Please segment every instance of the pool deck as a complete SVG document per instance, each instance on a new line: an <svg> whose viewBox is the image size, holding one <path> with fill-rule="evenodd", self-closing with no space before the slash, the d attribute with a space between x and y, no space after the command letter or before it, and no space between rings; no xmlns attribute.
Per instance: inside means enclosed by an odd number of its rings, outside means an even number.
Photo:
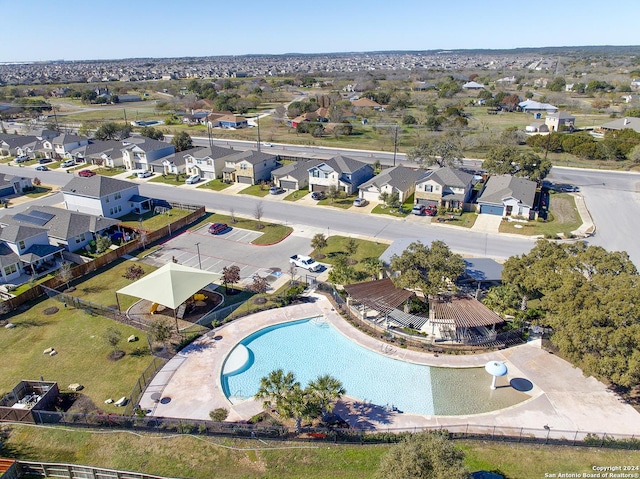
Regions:
<svg viewBox="0 0 640 479"><path fill-rule="evenodd" d="M336 405L335 411L353 425L370 429L409 429L427 427L477 425L475 426L525 428L554 431L562 437L573 431L632 435L640 431L640 414L593 377L584 377L581 371L562 359L543 350L538 339L513 348L489 353L460 355L425 353L403 349L378 341L349 324L333 308L325 296L312 294L313 302L260 312L225 325L200 338L173 358L167 364L153 379L140 400L140 406L154 416L190 419L209 419L209 412L219 407L229 409L228 421L243 421L262 411L261 403L252 399L234 405L227 398L222 389L220 378L224 360L238 342L255 331L271 325L302 319L322 316L344 335L364 347L393 358L430 366L463 368L468 367L482 367L490 360L504 361L508 367L508 375L498 379L498 386L508 386L511 379L524 378L534 385L527 393L532 397L512 407L488 413L459 416L429 416L383 411L380 405L364 405L346 397ZM487 388L491 384L487 376Z"/></svg>

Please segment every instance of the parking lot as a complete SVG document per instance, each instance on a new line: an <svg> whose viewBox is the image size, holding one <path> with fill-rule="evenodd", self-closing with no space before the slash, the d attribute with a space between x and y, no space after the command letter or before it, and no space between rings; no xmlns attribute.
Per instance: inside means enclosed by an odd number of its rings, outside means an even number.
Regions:
<svg viewBox="0 0 640 479"><path fill-rule="evenodd" d="M146 256L143 262L159 267L174 260L181 264L221 274L224 266L237 265L240 269L240 275L243 283L250 283L253 276L258 274L271 280L281 276L279 272L288 277L289 267L289 257L295 254L308 254L311 250L309 238L291 235L278 244L270 246L257 246L250 243L262 233L233 227L218 235L213 235L208 232L210 222L196 230L185 232L165 242L160 249ZM298 271L298 275L304 272Z"/></svg>

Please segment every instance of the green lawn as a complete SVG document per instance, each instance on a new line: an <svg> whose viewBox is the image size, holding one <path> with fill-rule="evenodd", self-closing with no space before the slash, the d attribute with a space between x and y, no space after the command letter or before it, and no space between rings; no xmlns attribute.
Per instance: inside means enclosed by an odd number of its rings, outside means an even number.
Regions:
<svg viewBox="0 0 640 479"><path fill-rule="evenodd" d="M269 194L269 185L252 185L240 191L239 190L239 194L243 194L255 196L259 197L263 197Z"/></svg>
<svg viewBox="0 0 640 479"><path fill-rule="evenodd" d="M122 168L116 168L100 167L98 168L93 170L94 172L103 176L114 176L126 172L126 169Z"/></svg>
<svg viewBox="0 0 640 479"><path fill-rule="evenodd" d="M367 479L374 476L382 457L393 445L339 445L324 443L276 442L219 437L211 438L182 435L163 436L140 432L135 435L114 431L108 434L90 430L54 428L35 428L24 425L4 426L9 436L0 450L2 456L26 460L82 464L175 477L202 479L230 478L234 479L249 478L263 479L275 477L286 479L309 477L324 479L339 477L347 479ZM593 465L637 465L640 461L640 451L531 445L527 444L471 441L458 440L454 444L465 452L465 465L470 472L481 470L497 471L509 478L544 478L545 474L568 473L592 473Z"/></svg>
<svg viewBox="0 0 640 479"><path fill-rule="evenodd" d="M36 198L44 196L48 194L53 190L51 189L53 188L40 185L41 186L36 186L34 190L24 193L24 196L26 196L30 198Z"/></svg>
<svg viewBox="0 0 640 479"><path fill-rule="evenodd" d="M263 233L262 235L253 241L252 244L259 245L266 245L278 243L288 236L293 230L292 228L284 225L268 223L263 221L259 224L256 220L237 217L233 219L229 215L225 215L216 213L208 213L206 216L190 228L195 229L207 223L225 223L232 227L242 228Z"/></svg>
<svg viewBox="0 0 640 479"><path fill-rule="evenodd" d="M581 226L582 222L576 206L574 197L570 194L566 193L554 193L549 196L550 200L550 214L546 222L537 221L519 222L512 222L502 221L499 230L500 232L521 234L526 235L540 235L550 238L555 238L560 234L566 237L570 237L571 233Z"/></svg>
<svg viewBox="0 0 640 479"><path fill-rule="evenodd" d="M406 209L402 208L400 212L398 208L392 208L383 204L378 204L372 209L372 214L381 214L388 215L400 218L404 218L410 213L411 209Z"/></svg>
<svg viewBox="0 0 640 479"><path fill-rule="evenodd" d="M320 251L314 250L310 255L315 257L319 254L325 256L318 261L334 265L338 257L347 255L346 250L346 243L351 238L335 235L337 236L330 236L327 240L327 247ZM359 239L354 239L358 245L358 250L349 258L358 262L353 266L357 270L364 270L361 266L362 261L367 258L377 258L388 248L388 244Z"/></svg>
<svg viewBox="0 0 640 479"><path fill-rule="evenodd" d="M184 185L187 175L181 174L175 175L177 174L171 174L167 175L159 175L154 177L149 180L149 182L160 183L177 186Z"/></svg>
<svg viewBox="0 0 640 479"><path fill-rule="evenodd" d="M308 189L300 189L302 190L297 190L293 191L287 195L284 199L284 201L297 201L301 199L310 193Z"/></svg>
<svg viewBox="0 0 640 479"><path fill-rule="evenodd" d="M454 215L452 220L448 220L445 224L467 228L471 228L474 225L478 215L474 212L464 212L460 215ZM432 221L437 222L437 217L433 217Z"/></svg>
<svg viewBox="0 0 640 479"><path fill-rule="evenodd" d="M353 202L357 195L349 195L348 197L336 199L326 198L317 202L321 205L326 205L343 209L347 209L353 207Z"/></svg>
<svg viewBox="0 0 640 479"><path fill-rule="evenodd" d="M155 231L165 226L171 222L185 217L189 215L192 211L173 208L168 210L166 214L156 214L153 212L149 212L142 215L131 213L119 218L123 225L133 228L137 228L140 227L149 231ZM139 222L140 218L142 218L142 222Z"/></svg>
<svg viewBox="0 0 640 479"><path fill-rule="evenodd" d="M209 189L215 191L221 191L231 186L231 183L225 183L221 180L219 179L215 179L197 187L200 189Z"/></svg>

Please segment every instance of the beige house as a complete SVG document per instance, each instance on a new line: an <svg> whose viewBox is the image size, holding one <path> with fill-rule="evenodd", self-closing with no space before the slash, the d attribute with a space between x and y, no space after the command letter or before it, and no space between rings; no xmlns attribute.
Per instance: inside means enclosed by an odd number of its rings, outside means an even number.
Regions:
<svg viewBox="0 0 640 479"><path fill-rule="evenodd" d="M560 112L551 113L547 114L545 120L545 124L549 129L549 131L558 131L564 128L571 130L575 127L575 117L564 112Z"/></svg>
<svg viewBox="0 0 640 479"><path fill-rule="evenodd" d="M270 181L271 177L271 172L280 166L277 155L253 150L247 150L224 158L225 162L225 166L222 170L222 178L224 182L233 183L242 183L250 185L258 184L262 181Z"/></svg>
<svg viewBox="0 0 640 479"><path fill-rule="evenodd" d="M426 206L444 206L452 208L462 208L464 204L468 202L474 185L474 176L461 170L448 167L444 167L436 170L427 171L416 183L415 196L415 204L422 204Z"/></svg>
<svg viewBox="0 0 640 479"><path fill-rule="evenodd" d="M416 181L425 174L425 170L407 168L403 166L397 166L385 170L359 186L359 196L364 199L370 202L380 202L379 196L383 193L391 194L397 192L399 196L399 200L402 204L414 193L416 186Z"/></svg>

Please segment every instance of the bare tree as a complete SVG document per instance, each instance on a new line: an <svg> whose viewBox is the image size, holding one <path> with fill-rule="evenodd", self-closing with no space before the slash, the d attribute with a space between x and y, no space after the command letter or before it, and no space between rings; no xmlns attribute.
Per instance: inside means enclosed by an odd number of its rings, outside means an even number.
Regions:
<svg viewBox="0 0 640 479"><path fill-rule="evenodd" d="M58 270L57 275L60 281L64 282L66 287L65 289L69 289L69 281L73 278L72 271L72 265L68 262L64 262Z"/></svg>
<svg viewBox="0 0 640 479"><path fill-rule="evenodd" d="M229 211L230 217L230 222L232 223L236 223L237 221L235 214L235 211L233 207L231 207Z"/></svg>
<svg viewBox="0 0 640 479"><path fill-rule="evenodd" d="M249 289L253 292L257 294L266 293L269 285L268 281L263 277L257 274L255 274L252 279L253 279L253 283L250 285Z"/></svg>
<svg viewBox="0 0 640 479"><path fill-rule="evenodd" d="M263 215L263 207L262 202L258 202L256 205L254 212L254 217L257 221L258 223L257 228L262 230L263 226L261 223L261 219Z"/></svg>

